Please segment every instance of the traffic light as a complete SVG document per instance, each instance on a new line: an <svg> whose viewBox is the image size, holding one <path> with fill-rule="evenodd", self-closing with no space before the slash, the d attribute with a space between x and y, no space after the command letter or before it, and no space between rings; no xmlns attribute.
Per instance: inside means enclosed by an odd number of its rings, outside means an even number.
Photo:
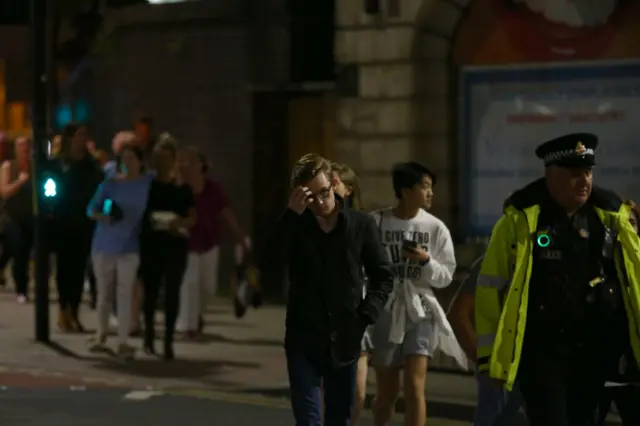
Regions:
<svg viewBox="0 0 640 426"><path fill-rule="evenodd" d="M44 192L44 196L45 198L49 198L56 197L57 195L57 186L56 182L52 177L48 177L45 181L43 188Z"/></svg>
<svg viewBox="0 0 640 426"><path fill-rule="evenodd" d="M61 172L59 165L54 161L50 160L46 160L41 163L42 170L39 176L37 185L38 199L38 206L40 210L46 217L51 218L56 215L59 209L59 205L62 191Z"/></svg>

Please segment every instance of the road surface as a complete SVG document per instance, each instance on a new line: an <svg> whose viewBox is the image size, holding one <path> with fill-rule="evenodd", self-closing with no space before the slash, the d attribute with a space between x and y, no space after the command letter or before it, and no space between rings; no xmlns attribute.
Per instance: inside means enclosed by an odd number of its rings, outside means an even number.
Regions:
<svg viewBox="0 0 640 426"><path fill-rule="evenodd" d="M156 394L152 391L129 391L118 389L9 389L0 390L0 421L3 426L138 426L281 426L292 425L293 421L290 411L281 404L240 401L241 398L209 397L199 397L175 394ZM430 419L429 426L468 426L470 422ZM360 424L363 426L372 426L371 416L367 414ZM394 424L402 424L399 418Z"/></svg>

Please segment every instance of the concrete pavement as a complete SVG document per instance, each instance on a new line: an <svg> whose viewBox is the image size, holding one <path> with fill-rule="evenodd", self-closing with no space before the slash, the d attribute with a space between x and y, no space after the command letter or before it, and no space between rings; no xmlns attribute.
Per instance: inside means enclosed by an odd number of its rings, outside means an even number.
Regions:
<svg viewBox="0 0 640 426"><path fill-rule="evenodd" d="M32 304L18 305L11 292L0 289L0 387L27 389L43 388L130 389L155 389L175 395L184 395L218 401L224 396L234 395L232 403L267 404L285 411L288 418L288 386L282 346L284 317L284 308L275 306L266 306L256 311L249 311L245 319L237 320L233 315L230 302L218 299L213 303L206 316L207 327L201 340L197 342L178 341L176 347L177 361L169 363L147 357L140 352L133 362L123 363L108 356L97 356L87 351L86 342L90 334L62 334L55 327L56 304L51 304L52 346L46 346L34 343L34 312ZM449 418L457 421L470 419L475 401L474 381L471 377L433 373L430 377L427 392L430 402L430 413L443 421ZM82 319L87 329L94 330L96 325L96 313L83 306ZM159 317L156 325L160 330L162 322ZM138 347L139 338L132 341Z"/></svg>
<svg viewBox="0 0 640 426"><path fill-rule="evenodd" d="M139 354L135 361L124 363L108 356L97 356L87 351L86 342L90 334L63 334L55 329L56 304L51 304L52 345L46 346L33 342L34 310L32 304L18 305L12 293L0 289L0 399L8 404L0 404L0 418L4 424L15 424L4 419L17 419L15 425L35 424L42 426L69 424L65 413L73 413L75 424L90 426L105 424L104 413L118 412L117 424L141 426L152 423L156 412L163 426L182 425L187 420L190 424L199 425L202 417L208 419L208 425L261 425L288 424L292 421L288 400L289 391L282 345L283 338L284 308L277 306L266 306L256 311L251 309L243 320L234 318L230 302L219 299L212 304L205 317L207 325L202 339L197 342L178 341L176 347L177 361L168 363ZM475 382L472 376L433 372L429 374L426 392L430 426L470 426L475 406ZM83 322L89 330L95 329L97 313L83 306L82 315ZM71 407L86 399L93 411ZM369 374L370 399L375 391L374 374ZM182 413L193 412L193 418L171 417L178 410ZM10 402L25 401L29 399L29 411ZM143 397L130 399L125 396L140 391ZM51 415L50 423L42 422L43 412ZM366 412L362 424L369 425L371 416ZM47 397L56 399L56 405L46 401ZM135 346L141 345L139 339L132 339ZM114 423L112 418L106 417L109 426ZM158 318L156 327L161 328L162 320ZM521 426L526 423L518 423L509 426Z"/></svg>
<svg viewBox="0 0 640 426"><path fill-rule="evenodd" d="M56 343L54 349L33 343L33 305L16 305L11 294L0 292L0 364L68 371L104 378L114 381L142 386L201 387L222 390L272 394L287 388L288 381L284 365L284 355L282 350L284 311L282 307L266 306L256 311L250 311L244 319L238 320L233 317L230 303L220 299L213 304L206 316L207 327L201 340L197 342L178 341L176 346L177 362L166 363L147 357L140 353L134 363L124 364L106 356L97 356L87 351L86 342L90 335L62 334L55 327L55 305L51 305L52 340ZM444 398L456 398L472 404L476 398L472 377L444 374L432 376L428 392ZM82 314L83 322L88 330L95 330L96 313L84 307ZM162 321L158 318L158 329Z"/></svg>

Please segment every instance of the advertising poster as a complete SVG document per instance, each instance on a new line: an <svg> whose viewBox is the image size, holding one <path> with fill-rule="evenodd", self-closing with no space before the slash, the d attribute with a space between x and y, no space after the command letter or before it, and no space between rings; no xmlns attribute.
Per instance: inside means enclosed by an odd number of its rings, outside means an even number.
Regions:
<svg viewBox="0 0 640 426"><path fill-rule="evenodd" d="M640 61L636 62L590 64L573 62L567 65L510 66L502 67L464 67L461 73L460 122L463 128L460 132L463 204L466 216L464 235L468 237L490 236L492 227L500 216L503 202L509 194L544 175L543 163L534 155L535 148L544 141L569 133L587 132L596 134L601 139L596 154L597 165L594 171L594 183L613 190L626 199L640 200Z"/></svg>
<svg viewBox="0 0 640 426"><path fill-rule="evenodd" d="M637 58L640 47L638 43L640 36L640 2L631 0L472 0L462 19L454 41L453 57L456 64L490 65L521 63L562 62L600 59L615 60Z"/></svg>

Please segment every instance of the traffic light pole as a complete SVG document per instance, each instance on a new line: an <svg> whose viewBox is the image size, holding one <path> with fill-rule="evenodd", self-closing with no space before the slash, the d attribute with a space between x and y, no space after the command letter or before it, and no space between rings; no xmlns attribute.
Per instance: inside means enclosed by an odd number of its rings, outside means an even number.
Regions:
<svg viewBox="0 0 640 426"><path fill-rule="evenodd" d="M35 337L38 342L50 343L49 308L49 261L46 223L40 203L39 182L41 182L44 162L47 156L47 118L48 114L47 93L48 82L47 73L47 0L30 0L31 10L30 35L33 78L32 111L33 143L32 142L33 158L32 165L33 169L32 178L34 195L35 242L34 246L35 256Z"/></svg>

